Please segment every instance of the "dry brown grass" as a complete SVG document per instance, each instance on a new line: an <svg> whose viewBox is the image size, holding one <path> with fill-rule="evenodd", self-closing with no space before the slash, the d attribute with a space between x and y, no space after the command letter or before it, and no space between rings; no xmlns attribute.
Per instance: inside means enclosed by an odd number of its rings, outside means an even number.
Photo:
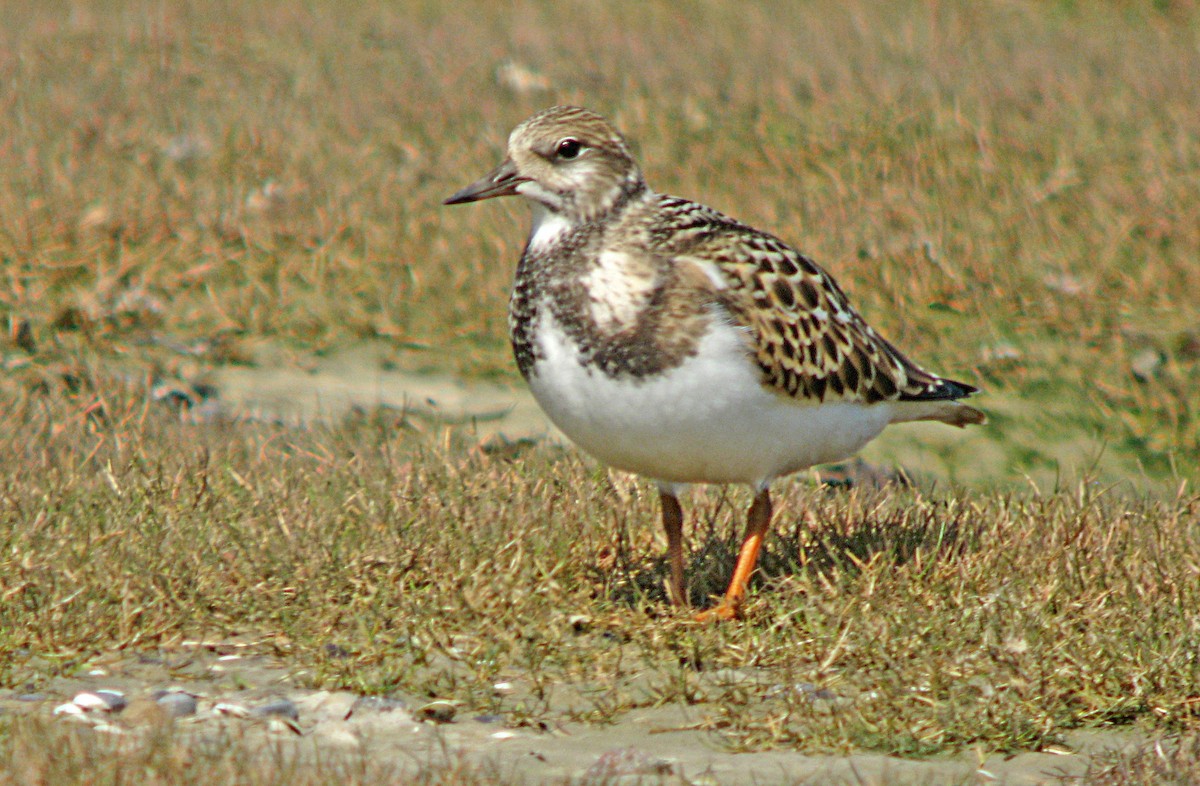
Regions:
<svg viewBox="0 0 1200 786"><path fill-rule="evenodd" d="M1200 781L1200 743L1194 735L1180 739L1166 740L1137 747L1128 751L1115 751L1097 758L1084 774L1076 778L1063 778L1063 784L1086 784L1090 786L1186 786Z"/></svg>
<svg viewBox="0 0 1200 786"><path fill-rule="evenodd" d="M0 116L0 252L6 261L0 309L43 360L99 353L152 358L156 370L251 358L264 335L316 350L376 335L412 348L409 365L513 377L501 316L521 236L522 208L442 211L440 199L494 163L509 128L532 111L555 102L582 102L610 114L634 141L656 187L703 200L793 240L830 265L869 317L920 359L984 383L997 417L985 470L958 469L963 478L1072 475L1096 462L1107 478L1195 473L1200 440L1196 399L1200 276L1200 140L1197 16L1186 2L1155 10L1131 3L1088 11L1064 4L795 6L790 12L712 2L681 11L656 4L362 4L288 9L253 3L135 5L111 13L83 2L60 10L38 3L8 5L0 67L8 92ZM508 59L543 73L548 89L522 93L499 83L496 70ZM164 337L198 349L198 360L162 348ZM1139 358L1149 374L1143 382L1130 373Z"/></svg>
<svg viewBox="0 0 1200 786"><path fill-rule="evenodd" d="M1132 498L1081 484L1072 493L836 492L794 484L781 497L781 515L745 625L699 626L667 609L653 495L624 504L604 474L555 450L541 449L514 460L403 437L403 423L377 420L317 431L179 424L153 410L134 428L120 413L141 411L136 390L111 395L103 411L48 438L57 415L25 411L7 453L20 459L2 489L4 530L0 617L3 681L16 685L83 668L109 648L171 648L185 637L254 632L268 649L315 667L314 683L374 693L393 689L457 699L470 708L531 721L560 717L604 721L640 705L696 703L710 728L737 746L793 745L826 751L862 747L918 755L975 745L998 749L1039 748L1080 726L1138 723L1161 729L1191 728L1200 688L1192 610L1200 606L1195 494L1158 502ZM698 497L689 572L697 600L717 594L732 561L736 534L727 523L746 500L735 490ZM801 683L829 689L843 699L836 712L812 704ZM522 684L514 697L498 698L490 687L502 679ZM328 643L347 650L344 660L324 657ZM727 684L718 675L731 668L744 676Z"/></svg>
<svg viewBox="0 0 1200 786"><path fill-rule="evenodd" d="M0 317L4 317L0 508L0 684L17 685L68 672L113 647L168 647L186 634L253 630L332 686L431 692L519 718L566 716L602 721L644 703L694 701L732 745L878 749L918 755L963 747L1038 748L1071 727L1137 723L1158 732L1195 726L1197 499L1183 484L1200 466L1200 94L1200 16L1193 4L805 4L783 13L737 4L570 3L136 4L123 8L10 2L0 32ZM439 200L492 165L512 124L554 102L582 102L612 116L634 141L652 183L774 230L826 262L870 319L922 361L985 386L993 426L953 446L910 431L875 452L977 487L839 495L791 485L746 625L699 629L665 611L653 502L624 503L592 464L545 447L512 461L475 452L466 433L430 441L386 413L324 430L180 422L146 400L148 384L226 362L253 363L267 343L299 356L377 336L394 343L408 366L515 380L502 315L525 216L519 207L444 212ZM692 595L707 598L727 571L740 492L708 491L696 504ZM806 681L848 698L839 712L816 712L801 693L768 689ZM496 79L508 59L544 74L549 88L522 93ZM754 674L764 690L711 685L704 676L724 667ZM526 692L499 706L488 680L519 674ZM352 653L344 662L322 659L328 642ZM1022 475L1052 482L1014 492Z"/></svg>
<svg viewBox="0 0 1200 786"><path fill-rule="evenodd" d="M412 762L402 765L363 753L324 752L306 755L281 742L263 744L233 733L199 742L168 730L135 739L100 735L79 727L37 719L24 719L0 726L0 786L220 786L323 786L333 783L355 786L404 783L419 786L501 786L523 782L497 768L470 764L450 754L423 764Z"/></svg>

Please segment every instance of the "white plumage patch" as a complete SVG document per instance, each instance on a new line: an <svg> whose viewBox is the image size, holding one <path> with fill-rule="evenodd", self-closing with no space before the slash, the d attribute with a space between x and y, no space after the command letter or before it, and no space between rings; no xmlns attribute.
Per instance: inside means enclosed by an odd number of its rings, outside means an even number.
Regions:
<svg viewBox="0 0 1200 786"><path fill-rule="evenodd" d="M649 266L622 252L604 251L599 256L597 262L580 281L589 294L591 316L602 331L615 332L634 325L653 292L655 281L654 272Z"/></svg>
<svg viewBox="0 0 1200 786"><path fill-rule="evenodd" d="M532 209L532 221L530 235L528 243L528 250L534 253L541 253L553 246L560 236L574 228L572 223L560 213L551 210L535 199L530 198L529 203ZM524 194L530 191L530 182L520 185L519 190Z"/></svg>

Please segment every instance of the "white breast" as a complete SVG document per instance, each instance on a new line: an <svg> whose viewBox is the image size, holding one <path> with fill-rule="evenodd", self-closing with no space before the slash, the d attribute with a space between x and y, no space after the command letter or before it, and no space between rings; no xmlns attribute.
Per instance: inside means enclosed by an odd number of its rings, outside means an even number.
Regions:
<svg viewBox="0 0 1200 786"><path fill-rule="evenodd" d="M759 373L749 357L738 328L714 319L699 345L698 352L673 369L653 376L614 378L580 364L578 349L549 313L544 311L536 338L541 356L533 368L529 380L534 396L553 422L576 444L606 464L668 483L760 483L804 468L849 457L880 433L891 419L890 404L831 403L810 406L772 393L759 383Z"/></svg>

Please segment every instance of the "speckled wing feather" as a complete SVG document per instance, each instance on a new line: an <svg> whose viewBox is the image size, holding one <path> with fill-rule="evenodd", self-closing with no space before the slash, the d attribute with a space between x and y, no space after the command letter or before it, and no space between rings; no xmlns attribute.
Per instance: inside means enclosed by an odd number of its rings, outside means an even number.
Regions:
<svg viewBox="0 0 1200 786"><path fill-rule="evenodd" d="M650 231L650 241L657 251L715 266L725 286L719 297L736 320L750 329L753 352L766 386L799 400L815 402L843 400L870 403L889 400L926 401L960 399L976 391L975 387L936 376L916 365L868 325L852 307L833 278L810 259L777 238L736 221L706 206L673 197L661 197L657 205L662 220Z"/></svg>

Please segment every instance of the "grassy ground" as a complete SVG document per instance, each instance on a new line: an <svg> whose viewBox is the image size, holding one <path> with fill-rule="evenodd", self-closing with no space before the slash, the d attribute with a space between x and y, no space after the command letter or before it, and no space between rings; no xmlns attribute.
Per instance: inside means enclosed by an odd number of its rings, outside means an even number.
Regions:
<svg viewBox="0 0 1200 786"><path fill-rule="evenodd" d="M712 728L734 747L868 748L918 756L971 747L1006 750L1044 747L1069 728L1131 723L1160 734L1193 728L1196 695L1197 496L1187 481L1200 467L1200 114L1200 16L1192 4L800 4L786 14L735 4L358 3L52 4L8 2L0 38L0 315L6 322L0 407L0 684L15 687L73 670L111 649L169 646L187 634L249 632L315 670L314 683L379 692L402 686L530 720L570 716L605 722L635 706L683 700L705 704ZM665 609L655 507L577 455L542 446L513 460L480 452L465 431L429 438L387 413L308 432L248 424L189 424L146 397L153 383L275 353L302 358L369 339L393 342L397 365L517 382L506 345L503 309L526 218L520 205L445 211L439 200L496 163L509 128L534 110L573 101L608 113L632 138L655 188L697 198L790 239L827 264L871 321L928 366L983 385L993 425L948 443L937 431L903 430L870 453L941 481L935 488L832 494L799 482L781 490L781 517L746 624L698 629ZM708 489L692 505L692 595L705 599L728 572L743 491ZM843 712L817 712L802 692L696 688L699 673L732 668L763 686L813 683L848 699ZM524 685L503 707L486 688L497 677ZM323 658L331 642L351 657Z"/></svg>

